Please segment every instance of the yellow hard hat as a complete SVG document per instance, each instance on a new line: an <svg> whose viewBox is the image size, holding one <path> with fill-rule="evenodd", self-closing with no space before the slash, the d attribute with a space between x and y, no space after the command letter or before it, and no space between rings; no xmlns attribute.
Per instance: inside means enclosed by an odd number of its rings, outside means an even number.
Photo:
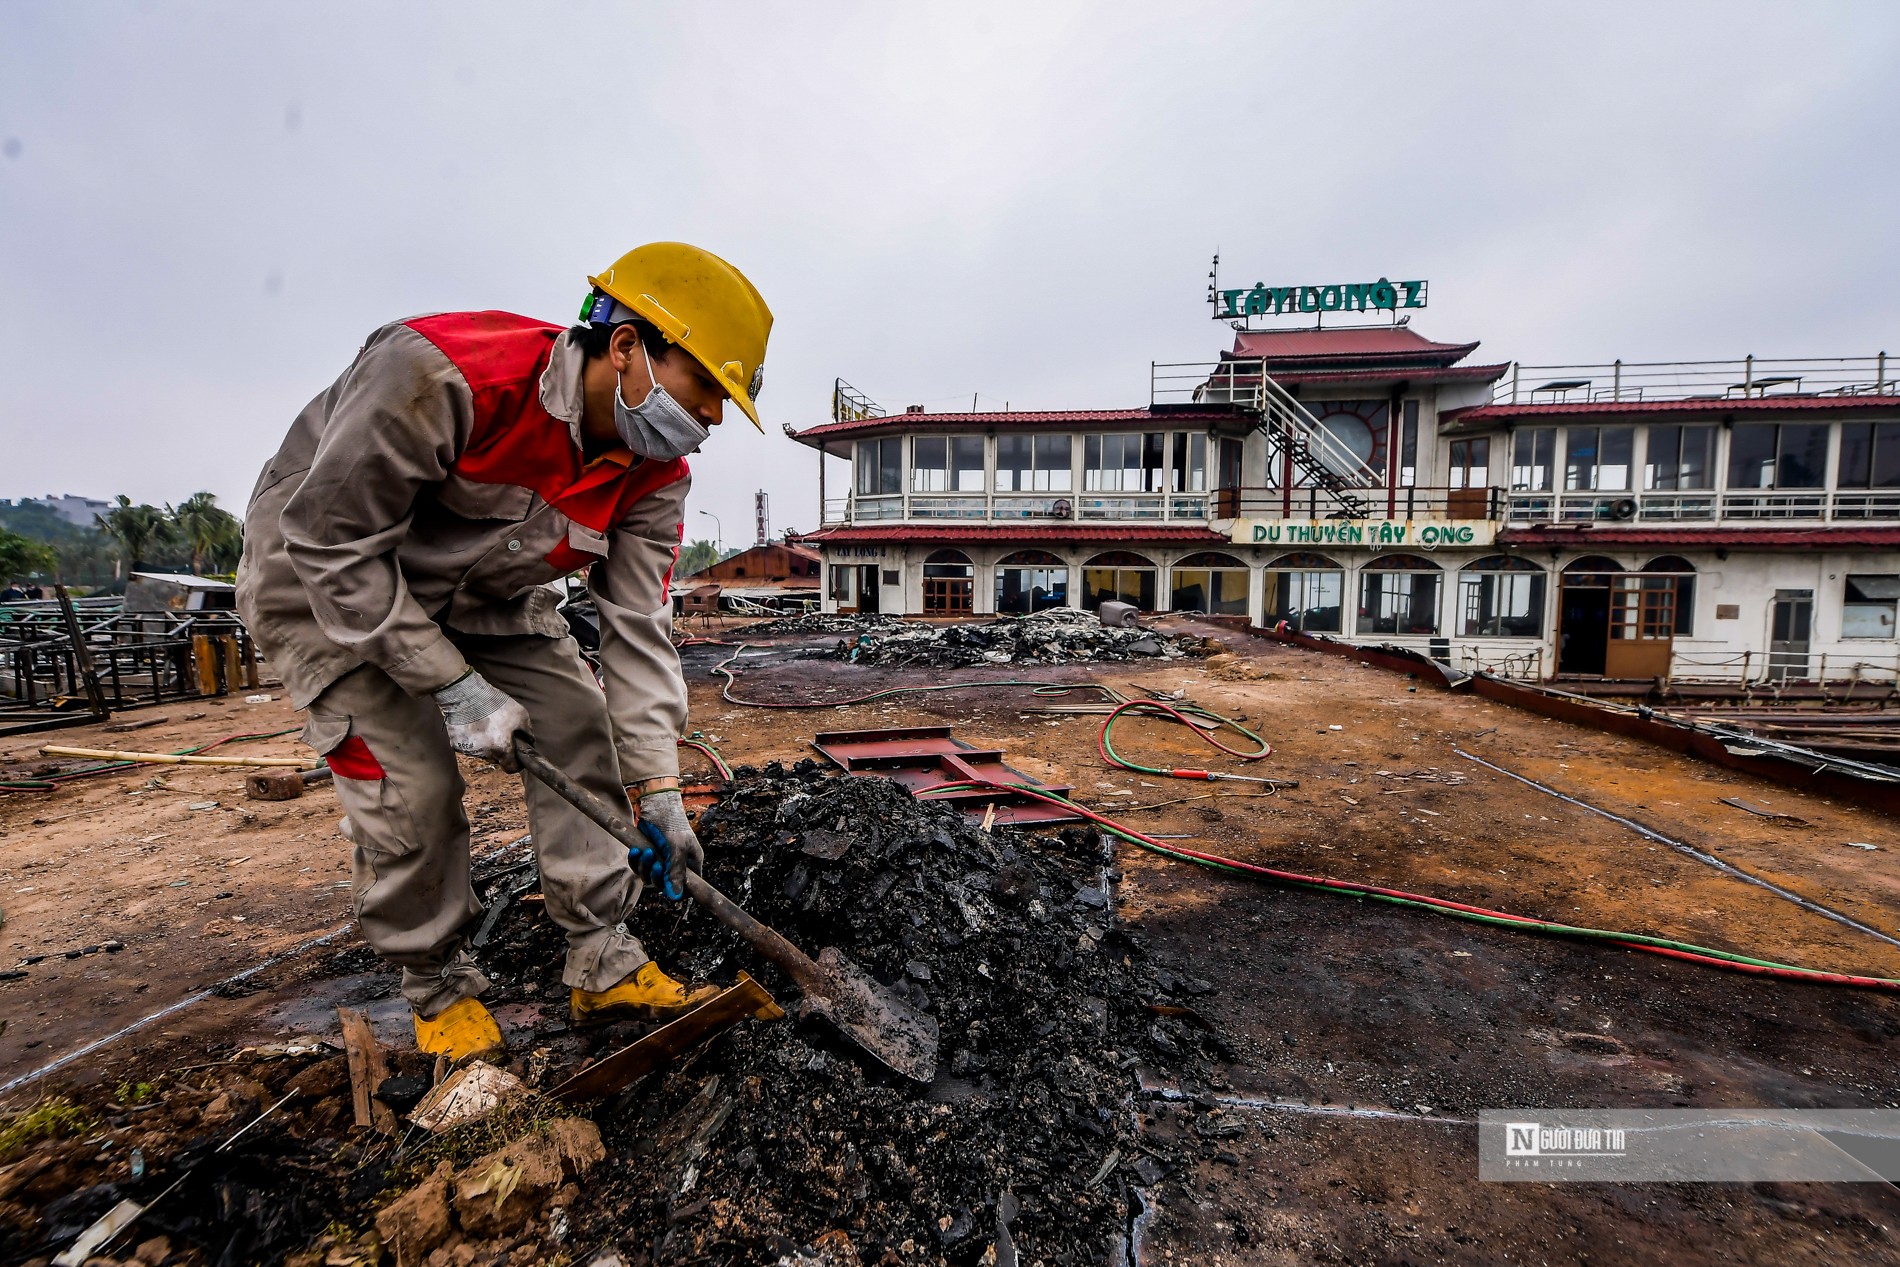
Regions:
<svg viewBox="0 0 1900 1267"><path fill-rule="evenodd" d="M587 281L659 329L670 341L686 349L718 382L759 430L764 432L754 403L762 384L762 366L773 318L762 297L742 273L713 253L684 243L662 242L639 246Z"/></svg>

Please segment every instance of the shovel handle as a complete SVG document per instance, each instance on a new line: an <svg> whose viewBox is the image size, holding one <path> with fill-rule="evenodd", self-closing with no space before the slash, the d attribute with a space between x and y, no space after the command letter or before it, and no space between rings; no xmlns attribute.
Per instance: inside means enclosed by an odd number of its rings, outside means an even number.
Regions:
<svg viewBox="0 0 1900 1267"><path fill-rule="evenodd" d="M771 928L759 922L694 871L687 873L687 893L760 954L780 967L805 994L828 992L828 976L820 965Z"/></svg>
<svg viewBox="0 0 1900 1267"><path fill-rule="evenodd" d="M687 872L687 894L738 935L757 952L783 969L806 994L824 990L828 978L822 967L772 929L758 921L695 872ZM516 737L515 754L523 771L532 775L629 849L648 848L635 825L596 795L576 783L545 758L529 741Z"/></svg>

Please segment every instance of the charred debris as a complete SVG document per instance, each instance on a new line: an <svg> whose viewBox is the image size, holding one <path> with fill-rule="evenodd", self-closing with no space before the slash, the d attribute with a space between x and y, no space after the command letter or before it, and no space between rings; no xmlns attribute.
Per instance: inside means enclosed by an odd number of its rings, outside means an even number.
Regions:
<svg viewBox="0 0 1900 1267"><path fill-rule="evenodd" d="M835 643L819 652L828 658L881 667L927 666L948 668L1027 663L1052 664L1182 658L1207 654L1206 640L1192 635L1173 635L1133 626L1108 626L1091 613L1064 608L1022 616L1005 616L976 624L945 624L901 621L890 617L809 615L746 626L733 635L743 637L820 636L841 635Z"/></svg>
<svg viewBox="0 0 1900 1267"><path fill-rule="evenodd" d="M819 1023L750 1021L573 1118L536 1094L644 1032L639 1024L576 1032L566 1024L560 930L542 915L530 859L489 871L481 886L491 909L478 955L497 987L489 1000L529 1019L511 1032L511 1069L530 1093L467 1140L432 1139L413 1125L389 1138L353 1127L345 1056L319 1044L211 1053L223 1061L68 1100L82 1125L22 1141L0 1163L0 1261L25 1262L55 1255L122 1199L153 1206L105 1257L146 1264L425 1262L437 1267L544 1261L660 1263L1101 1263L1123 1256L1147 1190L1186 1162L1182 1148L1143 1132L1136 1077L1189 1088L1218 1084L1231 1053L1192 1005L1209 987L1156 960L1114 916L1115 859L1093 829L992 830L883 779L835 775L807 762L742 769L700 820L709 880L799 945L835 945L940 1022L942 1041L937 1081L921 1087L876 1068ZM728 983L746 969L788 1001L796 993L703 910L648 905L640 931L651 951L684 974ZM406 1043L394 1043L382 1100L405 1111L434 1075ZM367 949L333 954L327 973L378 972Z"/></svg>

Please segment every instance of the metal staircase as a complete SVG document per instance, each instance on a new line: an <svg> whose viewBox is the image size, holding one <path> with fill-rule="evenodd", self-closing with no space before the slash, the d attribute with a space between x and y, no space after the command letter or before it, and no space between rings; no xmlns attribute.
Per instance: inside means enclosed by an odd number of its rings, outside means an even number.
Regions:
<svg viewBox="0 0 1900 1267"><path fill-rule="evenodd" d="M1360 491L1378 485L1380 477L1295 398L1263 371L1260 375L1254 406L1260 417L1255 429L1277 440L1291 458L1293 466L1299 474L1328 492L1341 507L1340 518L1362 518L1368 514L1368 504Z"/></svg>
<svg viewBox="0 0 1900 1267"><path fill-rule="evenodd" d="M1254 429L1268 438L1270 454L1287 453L1296 472L1296 486L1322 488L1337 506L1329 518L1365 518L1372 503L1367 491L1383 488L1383 478L1320 421L1302 403L1266 373L1262 360L1224 359L1218 363L1152 364L1151 369L1151 405L1160 410L1225 405L1257 416Z"/></svg>
<svg viewBox="0 0 1900 1267"><path fill-rule="evenodd" d="M1356 518L1366 517L1370 505L1361 492L1380 485L1380 477L1296 399L1261 368L1249 394L1247 387L1233 403L1250 405L1260 418L1254 429L1269 437L1274 447L1289 454L1294 468L1303 479L1329 493L1341 509L1335 517Z"/></svg>

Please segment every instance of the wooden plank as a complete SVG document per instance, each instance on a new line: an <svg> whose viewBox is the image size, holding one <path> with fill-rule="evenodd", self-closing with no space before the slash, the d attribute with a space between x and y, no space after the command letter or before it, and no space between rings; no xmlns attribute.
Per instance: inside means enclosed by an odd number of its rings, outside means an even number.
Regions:
<svg viewBox="0 0 1900 1267"><path fill-rule="evenodd" d="M608 1096L672 1062L707 1039L732 1027L747 1016L768 1020L781 1018L785 1013L755 980L741 971L738 983L686 1014L666 1024L632 1044L614 1052L573 1075L549 1094L558 1101L573 1104Z"/></svg>
<svg viewBox="0 0 1900 1267"><path fill-rule="evenodd" d="M54 588L60 606L62 621L72 645L75 664L82 680L91 711L101 720L110 716L105 700L102 686L83 631L79 623L71 598L63 584L56 584Z"/></svg>
<svg viewBox="0 0 1900 1267"><path fill-rule="evenodd" d="M351 1081L355 1123L360 1127L373 1126L380 1134L393 1135L398 1127L394 1111L374 1097L374 1092L388 1076L387 1066L380 1046L366 1014L360 1010L338 1007L338 1013Z"/></svg>
<svg viewBox="0 0 1900 1267"><path fill-rule="evenodd" d="M200 696L211 697L219 694L218 665L213 639L208 635L194 634L191 639L197 690Z"/></svg>
<svg viewBox="0 0 1900 1267"><path fill-rule="evenodd" d="M235 693L242 688L242 667L237 636L228 634L219 636L217 640L222 653L222 679L226 693Z"/></svg>

